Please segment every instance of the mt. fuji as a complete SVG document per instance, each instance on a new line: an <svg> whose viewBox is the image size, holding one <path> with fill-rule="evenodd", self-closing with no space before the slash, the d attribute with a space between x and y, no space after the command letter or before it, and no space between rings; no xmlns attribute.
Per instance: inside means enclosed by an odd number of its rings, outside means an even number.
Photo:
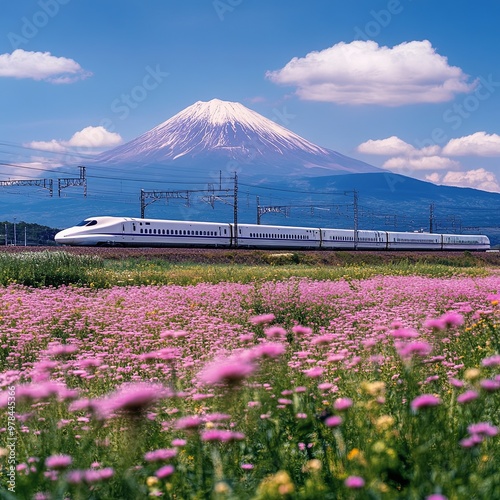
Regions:
<svg viewBox="0 0 500 500"><path fill-rule="evenodd" d="M199 101L180 112L168 120L129 142L99 155L94 161L99 164L112 165L146 166L151 165L179 166L198 171L218 169L228 165L232 170L248 168L247 173L269 176L292 175L311 176L339 174L381 172L381 169L314 144L276 123L238 103L214 99L207 102Z"/></svg>

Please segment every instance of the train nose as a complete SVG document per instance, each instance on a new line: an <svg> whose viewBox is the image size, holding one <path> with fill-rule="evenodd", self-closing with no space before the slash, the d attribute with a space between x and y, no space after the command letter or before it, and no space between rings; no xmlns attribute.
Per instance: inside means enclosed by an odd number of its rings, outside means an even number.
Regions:
<svg viewBox="0 0 500 500"><path fill-rule="evenodd" d="M54 237L55 242L59 244L72 244L70 231L66 229L57 233Z"/></svg>

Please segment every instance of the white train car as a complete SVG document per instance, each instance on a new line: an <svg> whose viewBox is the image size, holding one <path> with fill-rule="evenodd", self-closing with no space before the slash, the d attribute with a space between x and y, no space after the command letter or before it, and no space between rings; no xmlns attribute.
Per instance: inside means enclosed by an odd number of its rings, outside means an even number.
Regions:
<svg viewBox="0 0 500 500"><path fill-rule="evenodd" d="M271 248L292 249L296 248L313 249L320 249L320 228L260 225L250 224L238 224L237 243L238 247Z"/></svg>
<svg viewBox="0 0 500 500"><path fill-rule="evenodd" d="M104 246L135 246L139 247L148 246L154 247L161 246L216 246L230 246L232 238L230 224L202 222L190 222L167 220L143 219L116 217L91 217L83 221L76 226L62 231L56 234L55 241L61 244L87 246L91 245Z"/></svg>
<svg viewBox="0 0 500 500"><path fill-rule="evenodd" d="M355 236L354 230L325 229L321 229L322 239L322 248L329 249L354 249L381 250L386 249L387 243L387 233L384 231L358 230L356 239Z"/></svg>
<svg viewBox="0 0 500 500"><path fill-rule="evenodd" d="M442 239L440 234L428 233L391 232L387 232L387 249L392 250L442 250Z"/></svg>
<svg viewBox="0 0 500 500"><path fill-rule="evenodd" d="M354 230L340 229L321 229L321 247L325 249L354 249Z"/></svg>
<svg viewBox="0 0 500 500"><path fill-rule="evenodd" d="M442 234L442 250L479 250L484 251L490 249L490 242L487 236L481 235L466 235L446 234Z"/></svg>
<svg viewBox="0 0 500 500"><path fill-rule="evenodd" d="M357 245L357 249L382 249L380 250L386 249L387 243L387 233L384 231L375 231L359 230L358 233Z"/></svg>

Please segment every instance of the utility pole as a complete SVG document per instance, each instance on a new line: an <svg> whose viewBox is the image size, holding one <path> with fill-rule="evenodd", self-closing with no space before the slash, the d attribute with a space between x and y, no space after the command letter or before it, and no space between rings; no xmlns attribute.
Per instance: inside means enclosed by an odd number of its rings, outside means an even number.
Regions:
<svg viewBox="0 0 500 500"><path fill-rule="evenodd" d="M353 190L354 215L354 249L356 250L358 246L359 236L358 237L359 223L359 219L358 198L358 194L357 190Z"/></svg>
<svg viewBox="0 0 500 500"><path fill-rule="evenodd" d="M14 222L13 226L14 232L14 238L13 243L14 241L14 246L17 246L17 234L16 221L16 217L14 217Z"/></svg>
<svg viewBox="0 0 500 500"><path fill-rule="evenodd" d="M234 206L234 233L235 231L234 239L235 247L238 247L238 178L236 170L234 173L234 198L233 196L234 203L233 208Z"/></svg>
<svg viewBox="0 0 500 500"><path fill-rule="evenodd" d="M429 207L429 231L432 235L434 228L433 229L434 216L434 205L432 202Z"/></svg>

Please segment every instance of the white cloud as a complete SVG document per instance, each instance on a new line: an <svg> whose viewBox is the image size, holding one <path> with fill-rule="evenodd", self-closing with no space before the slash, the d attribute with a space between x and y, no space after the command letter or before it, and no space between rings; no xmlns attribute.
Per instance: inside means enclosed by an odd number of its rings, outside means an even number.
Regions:
<svg viewBox="0 0 500 500"><path fill-rule="evenodd" d="M59 142L55 140L50 141L33 141L24 145L24 146L35 149L40 150L52 152L64 152L68 149Z"/></svg>
<svg viewBox="0 0 500 500"><path fill-rule="evenodd" d="M426 156L439 154L441 148L436 145L418 149L394 135L388 138L379 140L369 140L359 145L357 149L360 153L376 155L392 156L395 155L422 156Z"/></svg>
<svg viewBox="0 0 500 500"><path fill-rule="evenodd" d="M56 140L46 141L33 141L24 145L27 147L53 152L65 152L72 151L78 148L88 149L90 154L94 150L98 151L116 146L122 143L122 138L118 133L110 132L101 126L89 126L77 132L67 141Z"/></svg>
<svg viewBox="0 0 500 500"><path fill-rule="evenodd" d="M70 146L77 147L100 148L105 148L117 146L122 142L121 136L117 133L107 131L103 126L92 127L94 126L88 126L80 131L76 132L67 143Z"/></svg>
<svg viewBox="0 0 500 500"><path fill-rule="evenodd" d="M500 156L500 135L494 134L488 134L484 131L480 131L468 136L452 139L444 146L443 153L452 156L480 156L491 157Z"/></svg>
<svg viewBox="0 0 500 500"><path fill-rule="evenodd" d="M304 100L331 102L342 104L372 104L386 106L398 106L417 103L433 103L449 101L457 94L471 92L474 88L476 83L467 83L468 77L459 67L449 66L447 58L438 54L428 40L406 42L393 47L379 46L375 41L356 41L349 43L342 42L319 52L312 52L301 58L295 57L281 69L267 72L265 76L275 83L297 87L297 95Z"/></svg>
<svg viewBox="0 0 500 500"><path fill-rule="evenodd" d="M407 171L437 170L441 170L453 168L458 168L461 166L458 162L445 157L437 156L421 156L419 157L397 157L391 158L384 163L382 167L390 170Z"/></svg>
<svg viewBox="0 0 500 500"><path fill-rule="evenodd" d="M18 180L31 179L45 176L47 170L51 170L62 165L52 160L48 161L47 158L43 158L33 157L31 162L16 162L16 165L8 165L8 172L3 172L1 171L7 167L0 167L0 172L1 180Z"/></svg>
<svg viewBox="0 0 500 500"><path fill-rule="evenodd" d="M0 54L0 77L8 77L22 79L29 78L27 79L41 80L56 84L63 84L70 83L90 77L91 73L84 70L78 63L71 59L53 56L50 52L31 52L18 49L10 53Z"/></svg>
<svg viewBox="0 0 500 500"><path fill-rule="evenodd" d="M446 185L462 187L467 187L492 192L500 192L500 185L494 173L488 171L483 168L471 170L465 172L455 171L450 171L443 175L437 173L433 173L426 176L426 179L432 182Z"/></svg>

